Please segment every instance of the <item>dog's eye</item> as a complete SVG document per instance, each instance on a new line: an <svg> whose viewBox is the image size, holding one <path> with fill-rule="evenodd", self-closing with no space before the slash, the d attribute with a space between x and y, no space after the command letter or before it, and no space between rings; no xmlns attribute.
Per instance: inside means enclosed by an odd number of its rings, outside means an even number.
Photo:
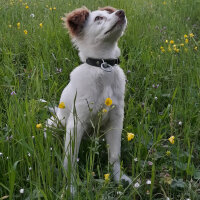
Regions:
<svg viewBox="0 0 200 200"><path fill-rule="evenodd" d="M103 19L103 17L99 16L95 17L95 20L93 21L98 21Z"/></svg>

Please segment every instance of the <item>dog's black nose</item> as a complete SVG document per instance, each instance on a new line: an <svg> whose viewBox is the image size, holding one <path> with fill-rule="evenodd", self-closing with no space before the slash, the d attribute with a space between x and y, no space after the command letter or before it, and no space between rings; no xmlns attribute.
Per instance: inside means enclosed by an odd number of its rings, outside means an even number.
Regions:
<svg viewBox="0 0 200 200"><path fill-rule="evenodd" d="M124 18L125 16L125 12L123 10L119 10L114 14L116 15L120 18Z"/></svg>

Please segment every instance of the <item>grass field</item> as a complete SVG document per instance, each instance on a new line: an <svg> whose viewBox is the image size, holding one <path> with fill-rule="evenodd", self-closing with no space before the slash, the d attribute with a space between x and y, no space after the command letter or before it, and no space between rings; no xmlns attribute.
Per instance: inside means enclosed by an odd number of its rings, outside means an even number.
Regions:
<svg viewBox="0 0 200 200"><path fill-rule="evenodd" d="M200 200L200 194L200 0L109 0L87 1L57 0L0 0L0 199L20 199L24 200L41 199L49 200L62 199L120 199L187 200ZM121 49L121 65L127 77L124 127L122 135L122 146L121 165L123 169L133 180L132 185L128 186L123 183L118 185L113 182L111 175L109 181L104 180L104 174L111 174L105 141L101 136L92 136L85 139L81 147L77 166L66 173L63 168L64 129L57 129L45 139L43 135L46 120L51 115L46 107L58 105L61 92L69 81L69 73L80 63L76 49L72 46L69 36L63 27L61 19L65 13L84 5L92 10L108 5L122 9L127 13L128 25L125 34L118 43ZM74 197L70 197L70 193L66 188L68 174L76 172L77 193ZM134 133L135 137L131 141L127 141L127 133ZM36 128L36 124L42 124L42 128ZM44 98L47 102L39 101ZM171 141L167 140L172 136Z"/></svg>

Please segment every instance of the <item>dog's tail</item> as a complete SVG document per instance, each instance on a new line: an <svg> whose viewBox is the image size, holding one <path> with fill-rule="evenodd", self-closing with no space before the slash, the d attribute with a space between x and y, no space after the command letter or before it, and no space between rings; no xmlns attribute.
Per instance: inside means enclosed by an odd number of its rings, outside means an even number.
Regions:
<svg viewBox="0 0 200 200"><path fill-rule="evenodd" d="M48 107L49 111L53 114L56 114L58 110L58 107L54 106L56 107Z"/></svg>
<svg viewBox="0 0 200 200"><path fill-rule="evenodd" d="M52 114L56 114L58 109L58 107L54 106L56 107L48 107L48 109ZM39 99L39 101L43 103L47 103L47 101L43 99ZM46 105L45 107L47 107Z"/></svg>

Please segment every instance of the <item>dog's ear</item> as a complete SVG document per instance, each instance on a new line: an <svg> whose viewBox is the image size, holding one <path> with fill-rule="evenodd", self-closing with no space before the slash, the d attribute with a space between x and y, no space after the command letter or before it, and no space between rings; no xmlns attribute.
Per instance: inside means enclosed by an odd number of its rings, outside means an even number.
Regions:
<svg viewBox="0 0 200 200"><path fill-rule="evenodd" d="M102 11L104 10L109 11L107 12L112 13L116 11L118 9L108 6L101 8L98 9Z"/></svg>
<svg viewBox="0 0 200 200"><path fill-rule="evenodd" d="M86 21L89 15L89 11L90 12L86 7L82 7L82 8L77 9L71 12L72 13L65 14L65 17L63 18L64 24L64 26L68 29L70 34L72 37L76 37L80 35Z"/></svg>

